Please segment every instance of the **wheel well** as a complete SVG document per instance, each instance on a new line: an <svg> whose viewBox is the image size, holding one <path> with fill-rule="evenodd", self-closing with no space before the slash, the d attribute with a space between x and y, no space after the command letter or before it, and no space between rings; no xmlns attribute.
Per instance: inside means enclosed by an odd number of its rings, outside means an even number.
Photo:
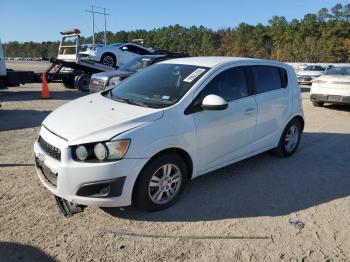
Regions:
<svg viewBox="0 0 350 262"><path fill-rule="evenodd" d="M166 153L173 153L177 154L182 157L185 162L188 169L188 178L191 179L193 170L193 164L192 160L190 156L185 150L178 148L169 148L159 152L152 157L150 159L147 163L148 163L159 156Z"/></svg>
<svg viewBox="0 0 350 262"><path fill-rule="evenodd" d="M304 130L304 124L305 126L304 118L302 116L298 115L293 118L294 119L295 119L299 121L301 125L301 129Z"/></svg>
<svg viewBox="0 0 350 262"><path fill-rule="evenodd" d="M188 169L188 179L190 180L192 176L193 168L193 164L192 160L190 156L185 150L178 148L169 148L159 152L150 158L148 162L145 165L140 172L141 173L142 171L147 165L149 163L154 159L161 155L162 154L169 153L173 153L177 154L182 157L185 162ZM140 177L139 175L136 180L133 188L132 197L132 202L134 202L135 193L135 189L136 185L137 184Z"/></svg>

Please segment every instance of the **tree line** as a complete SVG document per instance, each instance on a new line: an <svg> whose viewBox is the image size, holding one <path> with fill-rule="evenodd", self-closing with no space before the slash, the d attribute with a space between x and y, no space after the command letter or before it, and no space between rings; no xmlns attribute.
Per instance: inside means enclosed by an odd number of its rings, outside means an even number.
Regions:
<svg viewBox="0 0 350 262"><path fill-rule="evenodd" d="M201 26L186 27L178 25L173 25L151 30L142 30L111 32L107 32L107 39L109 43L122 42L128 42L134 39L143 39L146 46L174 51L185 52L192 56L211 55L236 56L251 57L293 62L350 62L350 4L337 4L330 9L324 8L319 10L317 14L307 14L301 19L294 19L288 22L284 16L273 16L266 25L260 24L254 26L242 22L236 27L232 27L214 30ZM20 43L15 41L4 44L5 55L14 57L18 56L41 57L56 57L59 42L28 42ZM102 42L104 32L100 32L95 35L96 42ZM82 43L92 43L92 37L82 37Z"/></svg>

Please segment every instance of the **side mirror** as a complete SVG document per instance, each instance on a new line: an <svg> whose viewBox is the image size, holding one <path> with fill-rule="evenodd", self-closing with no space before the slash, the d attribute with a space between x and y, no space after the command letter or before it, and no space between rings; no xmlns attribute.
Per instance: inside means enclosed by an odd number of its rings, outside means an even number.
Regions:
<svg viewBox="0 0 350 262"><path fill-rule="evenodd" d="M210 94L212 95L207 95L203 100L201 107L204 110L224 110L228 108L228 103L221 97L216 95Z"/></svg>
<svg viewBox="0 0 350 262"><path fill-rule="evenodd" d="M128 49L128 47L124 46L122 47L122 51L127 51Z"/></svg>

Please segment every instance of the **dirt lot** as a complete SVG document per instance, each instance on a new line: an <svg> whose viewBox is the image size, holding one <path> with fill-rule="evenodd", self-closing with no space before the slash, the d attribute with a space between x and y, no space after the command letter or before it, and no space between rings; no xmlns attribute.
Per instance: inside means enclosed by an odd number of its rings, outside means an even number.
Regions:
<svg viewBox="0 0 350 262"><path fill-rule="evenodd" d="M350 261L350 108L330 106L323 108L314 108L309 101L308 88L302 88L303 104L306 117L306 127L299 150L292 158L278 159L269 152L227 167L195 180L191 183L178 203L170 209L155 213L144 213L132 208L101 209L89 206L86 211L66 220L58 211L53 197L41 184L35 173L32 156L32 147L42 121L53 109L83 94L56 84L50 86L53 100L40 100L40 84L0 91L1 106L0 117L0 260L43 261L51 260L66 261L214 261ZM24 64L12 62L9 67L18 68ZM44 65L35 63L36 70L40 71ZM26 63L27 68L33 68L32 64Z"/></svg>

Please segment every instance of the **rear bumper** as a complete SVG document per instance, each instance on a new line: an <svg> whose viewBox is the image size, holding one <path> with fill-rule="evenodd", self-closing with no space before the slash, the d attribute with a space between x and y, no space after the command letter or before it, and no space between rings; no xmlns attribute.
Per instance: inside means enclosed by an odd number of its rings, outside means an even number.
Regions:
<svg viewBox="0 0 350 262"><path fill-rule="evenodd" d="M350 96L333 95L315 94L311 94L310 96L310 100L316 102L320 102L336 104L350 105Z"/></svg>

